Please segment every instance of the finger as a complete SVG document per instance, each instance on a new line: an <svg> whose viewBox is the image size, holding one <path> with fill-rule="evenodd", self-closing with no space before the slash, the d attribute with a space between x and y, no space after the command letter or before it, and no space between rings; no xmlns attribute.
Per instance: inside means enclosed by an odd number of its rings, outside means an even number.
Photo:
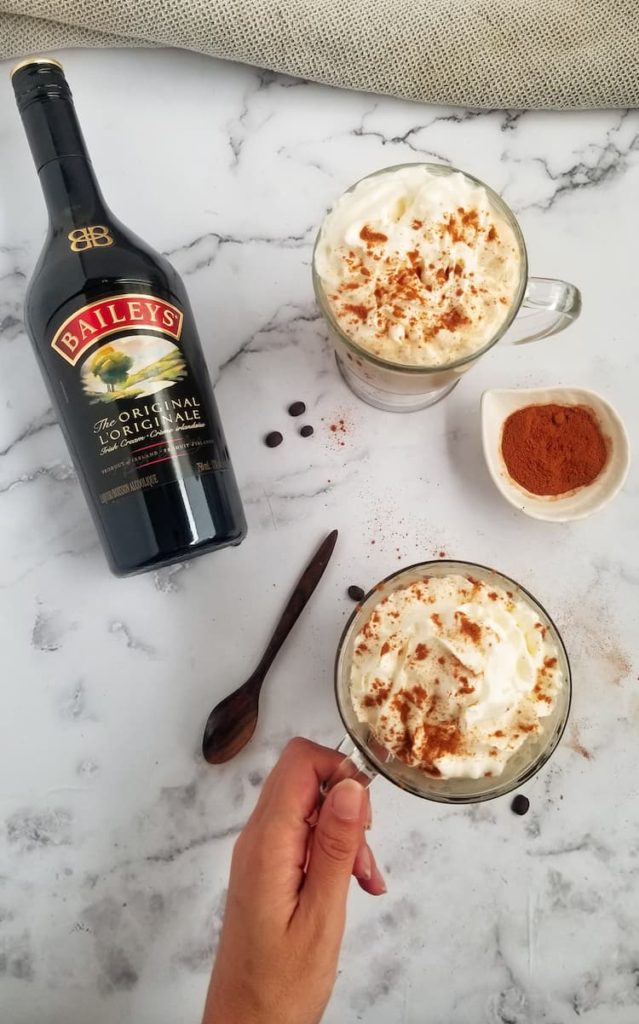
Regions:
<svg viewBox="0 0 639 1024"><path fill-rule="evenodd" d="M372 806L370 798L370 793L367 789L367 795L368 799L367 806L367 814L365 827L369 831L372 827L373 818L372 811Z"/></svg>
<svg viewBox="0 0 639 1024"><path fill-rule="evenodd" d="M370 880L373 870L371 860L370 851L365 841L363 841L358 851L353 868L352 875L359 881L366 881ZM367 803L367 812L364 826L365 830L370 830L372 823L372 811L369 793L367 789L368 802ZM319 807L317 807L306 820L312 830L316 825L319 815ZM308 865L308 855L310 855L310 843L307 854L304 866L305 873Z"/></svg>
<svg viewBox="0 0 639 1024"><path fill-rule="evenodd" d="M271 889L280 891L292 907L297 906L298 895L304 879L312 830L308 821L317 810L321 783L331 776L343 759L343 755L298 737L289 743L266 781L256 806L243 832L242 843L251 861L249 876L258 888L267 875Z"/></svg>
<svg viewBox="0 0 639 1024"><path fill-rule="evenodd" d="M370 861L370 851L364 839L357 854L353 870L353 876L359 879L367 880L371 878L372 867ZM370 791L367 789L366 817L364 826L365 830L370 830L372 826L372 807L370 799ZM316 812L315 821L309 819L309 823L315 826L318 812Z"/></svg>
<svg viewBox="0 0 639 1024"><path fill-rule="evenodd" d="M363 890L372 895L382 895L387 892L387 889L384 878L376 863L373 853L367 845L368 857L368 865L370 868L370 875L367 877L357 875L358 883Z"/></svg>
<svg viewBox="0 0 639 1024"><path fill-rule="evenodd" d="M329 793L321 809L313 837L305 883L300 894L300 903L306 910L324 920L334 914L337 922L343 922L346 897L355 861L363 840L363 832L367 811L367 793L360 784L351 779L345 779L336 785Z"/></svg>
<svg viewBox="0 0 639 1024"><path fill-rule="evenodd" d="M360 846L356 856L352 872L353 876L359 881L369 881L372 875L372 862L371 853L367 844L364 840Z"/></svg>
<svg viewBox="0 0 639 1024"><path fill-rule="evenodd" d="M279 814L305 822L317 807L321 784L329 778L344 759L344 755L305 739L298 737L289 742L265 783L251 818L252 822Z"/></svg>
<svg viewBox="0 0 639 1024"><path fill-rule="evenodd" d="M373 818L372 815L372 807L370 799L370 793L367 788L367 812L364 827L367 830L371 830ZM319 815L320 805L318 803L311 813L306 819L308 825L312 828L316 826Z"/></svg>

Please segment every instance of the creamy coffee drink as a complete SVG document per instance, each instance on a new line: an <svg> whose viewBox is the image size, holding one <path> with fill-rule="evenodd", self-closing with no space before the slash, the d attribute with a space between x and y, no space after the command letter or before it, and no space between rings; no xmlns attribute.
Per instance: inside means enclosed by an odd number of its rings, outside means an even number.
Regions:
<svg viewBox="0 0 639 1024"><path fill-rule="evenodd" d="M346 336L367 351L390 362L408 366L440 367L475 353L493 339L512 310L521 276L520 248L512 228L492 205L487 190L459 172L439 175L416 163L364 179L339 199L324 221L315 253L315 266L334 316Z"/></svg>
<svg viewBox="0 0 639 1024"><path fill-rule="evenodd" d="M470 577L453 575L425 578L392 593L378 603L354 641L349 691L358 720L367 725L377 741L402 762L442 778L499 776L509 760L529 738L541 732L544 719L552 713L565 681L560 665L559 652L548 628L524 597Z"/></svg>

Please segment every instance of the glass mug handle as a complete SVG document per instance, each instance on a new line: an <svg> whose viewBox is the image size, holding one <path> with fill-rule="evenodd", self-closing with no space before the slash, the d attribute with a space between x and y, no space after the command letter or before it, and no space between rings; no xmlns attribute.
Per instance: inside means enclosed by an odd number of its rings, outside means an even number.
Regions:
<svg viewBox="0 0 639 1024"><path fill-rule="evenodd" d="M514 344L520 344L540 339L562 331L578 318L581 311L581 295L579 289L571 283L560 280L548 278L529 277L526 289L518 314L507 334L505 340Z"/></svg>
<svg viewBox="0 0 639 1024"><path fill-rule="evenodd" d="M329 778L321 784L321 799L339 782L347 778L354 779L364 787L368 787L377 775L377 771L364 756L347 734L336 749L338 753L345 754L343 759Z"/></svg>

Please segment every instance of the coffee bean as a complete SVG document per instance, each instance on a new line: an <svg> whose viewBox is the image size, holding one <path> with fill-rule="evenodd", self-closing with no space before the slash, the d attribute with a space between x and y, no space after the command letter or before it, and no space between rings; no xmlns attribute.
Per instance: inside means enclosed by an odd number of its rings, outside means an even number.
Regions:
<svg viewBox="0 0 639 1024"><path fill-rule="evenodd" d="M522 794L518 794L513 799L511 805L511 810L518 815L523 815L527 813L529 809L530 803L529 799Z"/></svg>
<svg viewBox="0 0 639 1024"><path fill-rule="evenodd" d="M314 432L314 428L310 425L304 425L299 432L301 436L305 438L312 436Z"/></svg>
<svg viewBox="0 0 639 1024"><path fill-rule="evenodd" d="M280 445L283 440L283 436L280 432L276 431L272 431L264 437L264 442L268 448L274 448Z"/></svg>
<svg viewBox="0 0 639 1024"><path fill-rule="evenodd" d="M350 585L347 592L349 597L354 601L359 603L364 599L365 595L365 591L360 587L356 585Z"/></svg>
<svg viewBox="0 0 639 1024"><path fill-rule="evenodd" d="M293 417L297 417L303 414L306 410L306 406L304 402L300 401L296 401L289 406L288 411L289 415Z"/></svg>

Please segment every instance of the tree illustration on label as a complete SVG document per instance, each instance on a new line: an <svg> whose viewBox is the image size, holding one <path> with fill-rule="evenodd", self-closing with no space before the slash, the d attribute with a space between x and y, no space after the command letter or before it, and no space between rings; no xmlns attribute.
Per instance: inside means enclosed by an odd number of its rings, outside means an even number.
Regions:
<svg viewBox="0 0 639 1024"><path fill-rule="evenodd" d="M108 403L119 399L134 398L151 395L170 387L187 376L187 367L181 352L174 344L165 338L149 335L132 335L103 345L86 360L81 371L84 390L93 403L102 402Z"/></svg>
<svg viewBox="0 0 639 1024"><path fill-rule="evenodd" d="M119 351L112 345L104 345L95 355L92 360L91 372L104 382L111 393L116 390L116 384L123 384L128 377L129 370L133 367L133 359L124 353Z"/></svg>

